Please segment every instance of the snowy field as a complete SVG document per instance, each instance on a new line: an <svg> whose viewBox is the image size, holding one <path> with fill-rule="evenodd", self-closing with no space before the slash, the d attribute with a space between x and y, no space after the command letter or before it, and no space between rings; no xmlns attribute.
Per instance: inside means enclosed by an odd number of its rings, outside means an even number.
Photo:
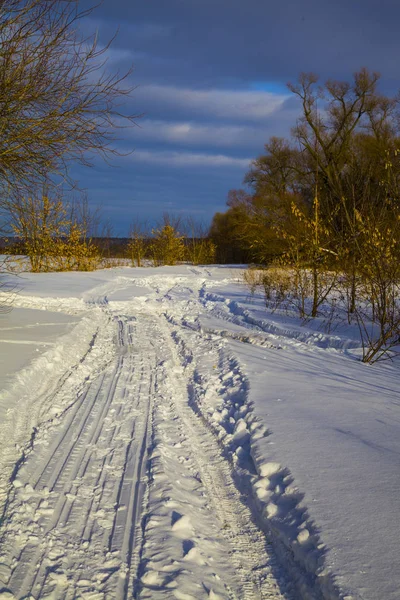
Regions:
<svg viewBox="0 0 400 600"><path fill-rule="evenodd" d="M86 273L24 274L11 312L0 314L0 599L118 600L127 598L228 599L398 600L400 596L400 390L399 364L387 362L370 366L359 362L360 350L354 330L341 329L330 335L303 325L287 314L267 313L261 297L250 295L238 267L178 267L138 269L122 268Z"/></svg>

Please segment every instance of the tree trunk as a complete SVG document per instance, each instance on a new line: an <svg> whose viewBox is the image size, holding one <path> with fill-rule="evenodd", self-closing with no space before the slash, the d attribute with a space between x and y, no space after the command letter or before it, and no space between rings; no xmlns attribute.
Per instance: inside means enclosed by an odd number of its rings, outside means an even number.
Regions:
<svg viewBox="0 0 400 600"><path fill-rule="evenodd" d="M318 270L316 266L314 264L313 269L313 303L311 316L316 317L317 315L318 303Z"/></svg>

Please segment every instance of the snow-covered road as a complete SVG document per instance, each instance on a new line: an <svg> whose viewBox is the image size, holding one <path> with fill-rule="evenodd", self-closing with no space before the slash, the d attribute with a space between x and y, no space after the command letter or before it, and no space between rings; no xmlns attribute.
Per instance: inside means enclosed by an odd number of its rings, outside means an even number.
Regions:
<svg viewBox="0 0 400 600"><path fill-rule="evenodd" d="M168 290L150 289L144 305L129 295L129 281L112 282L96 287L85 299L93 311L101 311L105 327L115 330L112 338L95 335L88 352L98 349L98 359L91 364L91 376L78 377L76 364L56 387L51 379L38 398L30 398L28 410L36 401L52 408L54 417L38 423L20 461L16 463L10 476L12 487L8 489L1 531L0 587L2 598L159 598L282 598L287 585L285 577L264 537L252 522L251 514L234 485L228 464L211 432L189 406L189 391L193 368L180 358L163 304L168 297ZM118 287L131 299L109 301ZM69 381L68 394L64 388L65 380ZM193 302L189 295L184 302Z"/></svg>
<svg viewBox="0 0 400 600"><path fill-rule="evenodd" d="M347 563L340 564L340 552L331 555L340 536L325 537L320 523L339 522L340 512L324 516L323 507L333 510L323 491L323 481L333 500L335 486L324 466L315 482L306 475L314 469L309 447L322 440L319 452L331 453L315 427L302 424L306 415L319 414L315 405L303 410L295 404L285 417L288 448L274 447L275 436L268 426L272 421L278 434L281 423L273 405L256 403L275 388L283 398L288 385L295 386L287 369L294 351L298 366L310 355L315 373L320 360L347 361L347 379L357 373L339 349L355 347L354 341L336 336L325 336L297 326L266 319L240 283L240 270L179 267L159 269L121 269L92 273L27 275L25 288L16 300L16 306L33 314L40 310L71 320L70 330L46 347L36 359L17 372L0 394L0 596L1 600L164 598L190 599L361 599L376 600L377 578L363 576L363 591L354 586L362 566L350 560L349 547L341 547ZM383 600L396 598L396 576L386 584ZM296 438L295 411L299 410L298 431L308 430L311 442ZM278 374L281 363L285 369L273 385L266 358ZM318 513L304 501L320 493ZM346 517L356 531L357 519L347 512ZM324 420L329 423L329 410L325 408ZM298 487L297 472L305 489ZM296 455L304 457L297 466Z"/></svg>

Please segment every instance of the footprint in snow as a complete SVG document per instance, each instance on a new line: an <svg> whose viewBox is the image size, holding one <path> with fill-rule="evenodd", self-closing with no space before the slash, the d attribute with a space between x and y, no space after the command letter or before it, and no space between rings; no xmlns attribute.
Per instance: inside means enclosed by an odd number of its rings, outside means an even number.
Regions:
<svg viewBox="0 0 400 600"><path fill-rule="evenodd" d="M187 515L181 515L173 510L172 517L172 530L176 536L184 539L189 538L193 535L194 531L193 526L190 519Z"/></svg>

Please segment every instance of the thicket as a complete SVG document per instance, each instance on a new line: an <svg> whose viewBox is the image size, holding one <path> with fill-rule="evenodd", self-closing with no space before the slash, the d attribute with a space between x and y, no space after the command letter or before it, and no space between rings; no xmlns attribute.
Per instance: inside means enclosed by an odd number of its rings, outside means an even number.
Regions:
<svg viewBox="0 0 400 600"><path fill-rule="evenodd" d="M297 84L288 86L301 103L301 113L289 139L271 138L265 146L265 153L254 160L245 180L251 191L235 190L230 193L223 225L229 224L233 240L257 263L265 267L259 278L269 304L295 308L303 320L323 316L331 325L333 316L344 314L347 320L358 324L364 349L363 360L370 363L383 358L392 357L400 338L399 280L400 274L400 126L399 99L385 96L377 90L378 75L364 69L354 75L352 82L329 81L318 86L318 78L312 74L302 74ZM216 215L212 228L218 232L221 215Z"/></svg>
<svg viewBox="0 0 400 600"><path fill-rule="evenodd" d="M84 204L66 204L61 197L54 197L48 194L37 197L33 196L16 199L9 208L10 218L10 226L14 236L22 242L24 253L29 259L32 272L60 271L71 270L94 270L99 266L101 257L99 249L92 241L90 229L93 224L93 218L88 209L81 210Z"/></svg>
<svg viewBox="0 0 400 600"><path fill-rule="evenodd" d="M174 265L180 262L189 262L196 265L201 264L210 264L215 262L216 252L216 247L209 235L208 229L202 224L191 218L183 220L165 212L161 221L155 228L149 229L146 223L135 220L131 227L130 238L128 244L128 254L133 266L142 266L144 260L150 261L154 266L169 265Z"/></svg>

